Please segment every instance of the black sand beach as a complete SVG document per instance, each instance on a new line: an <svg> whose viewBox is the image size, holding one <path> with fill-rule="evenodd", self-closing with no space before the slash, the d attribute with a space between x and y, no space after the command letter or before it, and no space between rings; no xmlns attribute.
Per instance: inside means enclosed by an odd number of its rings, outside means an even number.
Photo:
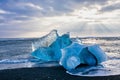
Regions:
<svg viewBox="0 0 120 80"><path fill-rule="evenodd" d="M64 68L60 67L37 67L33 68L28 68L14 69L0 70L0 80L120 80L120 75L112 76L96 77L85 77L73 76L66 73Z"/></svg>

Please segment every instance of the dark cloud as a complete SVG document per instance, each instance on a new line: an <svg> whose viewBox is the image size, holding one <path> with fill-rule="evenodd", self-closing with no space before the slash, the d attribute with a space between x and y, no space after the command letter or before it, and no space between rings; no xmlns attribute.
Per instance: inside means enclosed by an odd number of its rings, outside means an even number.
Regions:
<svg viewBox="0 0 120 80"><path fill-rule="evenodd" d="M101 9L102 12L108 12L116 10L120 10L120 3L116 3L111 5L106 6Z"/></svg>
<svg viewBox="0 0 120 80"><path fill-rule="evenodd" d="M81 9L83 7L91 8L95 5L103 6L110 0L67 0L69 1L63 0L0 0L0 9L4 10L5 11L10 13L6 14L0 14L0 16L3 16L5 20L30 20L32 16L33 17L44 17L53 16L57 16L65 14L68 14L72 12L76 9ZM109 11L113 10L120 9L120 3L118 3L116 4L103 7L102 8L100 11L104 12L105 11ZM25 16L29 16L27 17L23 17L23 15Z"/></svg>
<svg viewBox="0 0 120 80"><path fill-rule="evenodd" d="M49 16L62 15L62 14L71 12L76 8L80 9L79 8L86 5L86 7L89 7L89 5L100 4L104 4L108 1L106 0L68 0L70 1L62 0L1 0L0 3L1 1L0 6L0 8L8 11L13 12L19 15L24 14L24 15L35 16L35 15L40 16ZM39 9L32 8L33 6L28 5L29 3L34 4L32 5L37 6L44 8L41 10L37 10Z"/></svg>
<svg viewBox="0 0 120 80"><path fill-rule="evenodd" d="M30 20L32 16L33 17L45 17L49 16L64 15L62 14L67 13L73 11L69 8L71 7L66 6L69 4L64 0L55 0L57 1L53 0L54 1L50 0L35 0L37 1L31 0L0 0L0 9L4 10L5 11L10 13L6 14L0 14L0 15L4 17L4 21L6 22L14 20ZM29 16L27 17L20 17L24 15L25 16Z"/></svg>

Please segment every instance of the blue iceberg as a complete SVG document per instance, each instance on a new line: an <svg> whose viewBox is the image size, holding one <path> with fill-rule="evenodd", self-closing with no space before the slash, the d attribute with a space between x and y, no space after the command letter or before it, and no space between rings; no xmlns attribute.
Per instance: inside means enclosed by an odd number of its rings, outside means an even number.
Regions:
<svg viewBox="0 0 120 80"><path fill-rule="evenodd" d="M58 35L57 30L52 30L51 32L43 37L38 39L37 41L33 42L33 51L31 55L36 58L39 59L43 60L44 61L59 61L59 64L65 68L66 69L70 71L70 70L74 69L81 64L86 64L90 66L94 66L99 64L102 63L102 62L107 60L107 56L106 55L99 46L99 45L96 44L92 45L86 45L82 44L81 40L80 40L77 38L73 40L70 37L69 33L64 34L61 36Z"/></svg>
<svg viewBox="0 0 120 80"><path fill-rule="evenodd" d="M39 39L38 41L33 44L34 45L34 49L32 53L32 57L33 56L36 58L46 61L59 61L62 55L61 54L61 49L65 47L66 47L72 43L71 39L70 38L69 33L64 34L61 36L58 35L56 30L52 31L47 35L44 37L42 38L44 39Z"/></svg>

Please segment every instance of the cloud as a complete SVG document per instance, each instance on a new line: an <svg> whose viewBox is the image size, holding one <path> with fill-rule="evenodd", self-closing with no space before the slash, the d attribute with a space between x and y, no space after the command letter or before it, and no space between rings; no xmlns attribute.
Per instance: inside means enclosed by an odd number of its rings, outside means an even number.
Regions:
<svg viewBox="0 0 120 80"><path fill-rule="evenodd" d="M43 10L43 8L37 5L31 3L27 3L23 5L33 8L40 10Z"/></svg>
<svg viewBox="0 0 120 80"><path fill-rule="evenodd" d="M11 12L7 11L0 9L0 14L14 14Z"/></svg>
<svg viewBox="0 0 120 80"><path fill-rule="evenodd" d="M84 6L89 7L93 6L91 5L100 4L104 4L108 1L107 0L103 1L104 0L96 0L98 1L90 0L72 0L68 1L64 0L35 0L37 1L31 0L19 0L21 1L12 0L14 1L6 0L6 3L5 1L1 2L0 7L1 5L1 9L16 13L18 15L22 15L31 16L29 17L34 16L41 17L52 16L56 16L61 15L68 14L72 12L76 9L80 9L84 7Z"/></svg>
<svg viewBox="0 0 120 80"><path fill-rule="evenodd" d="M102 7L101 11L106 12L110 11L108 12L116 10L120 10L120 1L116 0L117 1L109 1L107 5L106 3L106 5Z"/></svg>
<svg viewBox="0 0 120 80"><path fill-rule="evenodd" d="M87 26L89 25L92 26L92 25L96 26L100 26L100 23L108 25L108 23L113 25L119 26L115 24L119 24L120 19L119 15L120 17L120 1L118 0L67 0L69 1L65 0L0 0L0 34L1 34L5 35L1 37L14 37L16 36L11 34L19 34L20 38L22 36L27 36L33 33L33 37L35 35L39 35L40 33L44 33L49 31L52 29L57 29L61 32L66 32L68 31L76 33L77 36L79 33L80 32L84 32L81 30L85 30L87 31L91 28ZM94 28L98 31L99 27L98 29ZM114 29L112 30L116 30L118 29ZM8 32L8 36L7 35Z"/></svg>
<svg viewBox="0 0 120 80"><path fill-rule="evenodd" d="M0 10L0 14L3 14L8 13L6 11L2 10Z"/></svg>

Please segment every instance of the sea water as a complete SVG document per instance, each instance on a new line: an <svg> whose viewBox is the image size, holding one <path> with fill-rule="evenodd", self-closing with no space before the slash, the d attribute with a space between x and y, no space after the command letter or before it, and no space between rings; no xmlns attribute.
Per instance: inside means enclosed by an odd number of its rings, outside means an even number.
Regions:
<svg viewBox="0 0 120 80"><path fill-rule="evenodd" d="M47 67L58 66L60 65L56 62L46 62L35 58L31 56L32 48L32 42L36 41L37 39L38 38L34 38L26 39L28 38L22 39L24 38L9 39L10 38L6 39L0 39L0 70L7 69L21 68L36 67ZM120 37L90 37L88 38L80 38L82 42L83 43L88 45L95 44L99 44L100 46L107 55L108 56L108 60L100 65L99 66L85 67L79 68L75 70L67 72L68 73L72 75L83 76L97 76L112 75L116 75L120 74ZM74 41L74 38L73 39Z"/></svg>

